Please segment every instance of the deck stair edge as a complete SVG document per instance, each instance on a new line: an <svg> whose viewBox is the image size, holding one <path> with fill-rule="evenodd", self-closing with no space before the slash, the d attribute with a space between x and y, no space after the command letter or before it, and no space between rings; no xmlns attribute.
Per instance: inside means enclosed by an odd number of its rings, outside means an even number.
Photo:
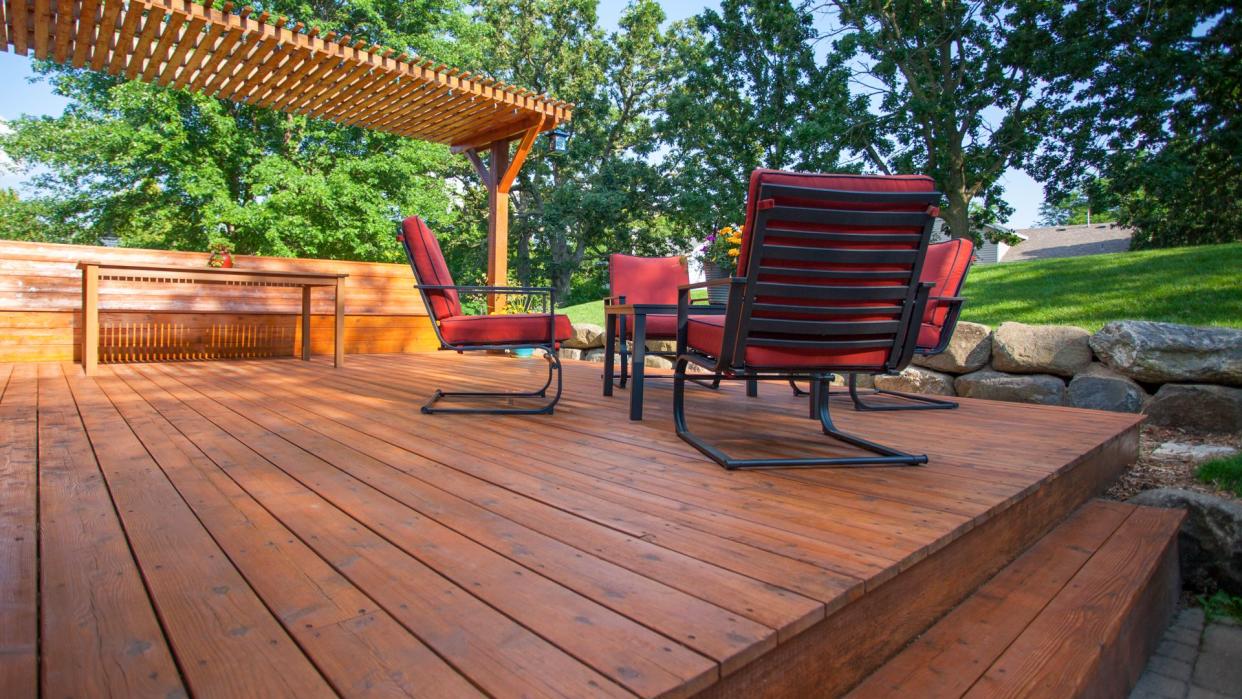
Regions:
<svg viewBox="0 0 1242 699"><path fill-rule="evenodd" d="M1185 511L1150 508L1096 499L1081 507L850 692L851 699L919 696L928 699L951 697L1126 697L1174 612L1179 591L1177 535Z"/></svg>

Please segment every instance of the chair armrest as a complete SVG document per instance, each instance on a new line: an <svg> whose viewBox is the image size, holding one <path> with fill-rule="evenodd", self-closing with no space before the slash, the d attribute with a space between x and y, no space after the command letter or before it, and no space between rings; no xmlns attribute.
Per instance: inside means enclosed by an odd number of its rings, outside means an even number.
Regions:
<svg viewBox="0 0 1242 699"><path fill-rule="evenodd" d="M949 303L963 303L967 300L965 297L955 296L930 296L928 300L931 301Z"/></svg>
<svg viewBox="0 0 1242 699"><path fill-rule="evenodd" d="M747 279L743 277L728 277L691 283L678 286L679 293L695 289L744 283Z"/></svg>

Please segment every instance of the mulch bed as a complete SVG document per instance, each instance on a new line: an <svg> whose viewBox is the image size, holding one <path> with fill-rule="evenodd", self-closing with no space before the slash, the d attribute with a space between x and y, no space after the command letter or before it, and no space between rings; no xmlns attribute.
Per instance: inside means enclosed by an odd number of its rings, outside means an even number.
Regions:
<svg viewBox="0 0 1242 699"><path fill-rule="evenodd" d="M1117 500L1126 500L1142 491L1159 488L1181 488L1215 495L1230 500L1239 500L1233 493L1216 489L1195 479L1194 472L1200 462L1184 458L1153 458L1152 452L1165 442L1176 442L1188 444L1207 444L1231 446L1242 450L1242 435L1220 435L1204 436L1173 429L1144 426L1141 431L1139 460L1133 467L1122 474L1119 480L1105 493L1105 497Z"/></svg>

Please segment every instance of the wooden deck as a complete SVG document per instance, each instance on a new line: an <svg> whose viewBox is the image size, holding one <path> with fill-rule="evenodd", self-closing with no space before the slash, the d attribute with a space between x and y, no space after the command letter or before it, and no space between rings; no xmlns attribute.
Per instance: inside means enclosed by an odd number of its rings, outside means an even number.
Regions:
<svg viewBox="0 0 1242 699"><path fill-rule="evenodd" d="M1137 452L1136 416L966 400L960 410L859 415L840 403L837 418L845 429L931 457L925 468L726 473L678 440L672 430L667 383L649 382L645 422L627 421L628 395L599 396L600 365L568 363L565 398L552 417L424 416L417 409L435 387L537 375L533 361L442 354L356 355L339 371L322 362L266 361L101 366L93 380L72 364L0 364L0 696L547 696L828 695L847 690L1095 493ZM778 385L764 385L759 399L745 399L739 386L691 396L692 423L738 450L825 451L803 402Z"/></svg>

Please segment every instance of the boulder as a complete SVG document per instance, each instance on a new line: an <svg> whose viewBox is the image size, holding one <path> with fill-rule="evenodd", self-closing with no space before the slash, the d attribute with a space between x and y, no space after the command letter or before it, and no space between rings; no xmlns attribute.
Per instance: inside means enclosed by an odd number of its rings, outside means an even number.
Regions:
<svg viewBox="0 0 1242 699"><path fill-rule="evenodd" d="M988 326L959 320L952 337L944 352L931 356L916 356L913 361L915 365L941 372L960 374L976 371L986 366L991 356L992 348L992 331Z"/></svg>
<svg viewBox="0 0 1242 699"><path fill-rule="evenodd" d="M1159 426L1177 428L1195 432L1236 434L1242 432L1242 389L1206 384L1166 384L1160 388L1143 411L1148 415L1148 423Z"/></svg>
<svg viewBox="0 0 1242 699"><path fill-rule="evenodd" d="M645 343L646 349L651 352L659 352L672 353L676 352L676 340L647 340Z"/></svg>
<svg viewBox="0 0 1242 699"><path fill-rule="evenodd" d="M674 367L674 363L669 359L664 357L653 355L644 355L644 366L651 368L664 369L671 369Z"/></svg>
<svg viewBox="0 0 1242 699"><path fill-rule="evenodd" d="M1118 412L1141 413L1150 397L1141 385L1131 379L1112 370L1097 361L1073 377L1068 386L1069 403L1077 407Z"/></svg>
<svg viewBox="0 0 1242 699"><path fill-rule="evenodd" d="M1005 322L998 327L993 335L992 350L992 365L997 371L1028 374L1052 374L1068 378L1086 368L1092 361L1091 349L1088 343L1090 335L1086 330L1074 326L1056 325L1029 325L1013 322Z"/></svg>
<svg viewBox="0 0 1242 699"><path fill-rule="evenodd" d="M1174 441L1163 443L1150 454L1152 458L1158 460L1185 460L1197 463L1215 459L1228 457L1238 453L1238 449L1225 445L1187 443Z"/></svg>
<svg viewBox="0 0 1242 699"><path fill-rule="evenodd" d="M601 347L582 351L581 359L585 361L603 363L605 359L605 350Z"/></svg>
<svg viewBox="0 0 1242 699"><path fill-rule="evenodd" d="M559 351L559 357L564 360L582 360L583 350L579 349L562 347Z"/></svg>
<svg viewBox="0 0 1242 699"><path fill-rule="evenodd" d="M1210 593L1221 588L1232 594L1242 594L1242 504L1208 494L1181 489L1161 488L1140 493L1129 500L1134 504L1158 507L1187 509L1188 516L1180 531L1179 548L1183 579L1189 588Z"/></svg>
<svg viewBox="0 0 1242 699"><path fill-rule="evenodd" d="M909 366L898 375L874 375L874 386L880 389L911 393L953 396L957 394L954 388L954 377L947 374L916 366Z"/></svg>
<svg viewBox="0 0 1242 699"><path fill-rule="evenodd" d="M1106 325L1091 337L1090 346L1101 360L1117 371L1144 383L1192 382L1197 383L1214 383L1242 386L1242 330L1212 327L1200 327L1145 321L1117 321Z"/></svg>
<svg viewBox="0 0 1242 699"><path fill-rule="evenodd" d="M603 348L605 341L604 327L588 323L576 323L572 325L573 335L562 343L563 347L574 349L582 349Z"/></svg>
<svg viewBox="0 0 1242 699"><path fill-rule="evenodd" d="M870 374L857 374L856 385L861 389L869 389L875 387L874 375ZM848 386L848 374L834 374L830 382L830 386ZM808 390L804 382L800 382L799 385L803 390Z"/></svg>
<svg viewBox="0 0 1242 699"><path fill-rule="evenodd" d="M957 395L965 397L1017 402L1033 403L1053 405L1063 405L1066 401L1066 386L1064 381L1058 377L1044 374L1027 374L1023 375L1007 374L989 368L957 377L954 384Z"/></svg>

